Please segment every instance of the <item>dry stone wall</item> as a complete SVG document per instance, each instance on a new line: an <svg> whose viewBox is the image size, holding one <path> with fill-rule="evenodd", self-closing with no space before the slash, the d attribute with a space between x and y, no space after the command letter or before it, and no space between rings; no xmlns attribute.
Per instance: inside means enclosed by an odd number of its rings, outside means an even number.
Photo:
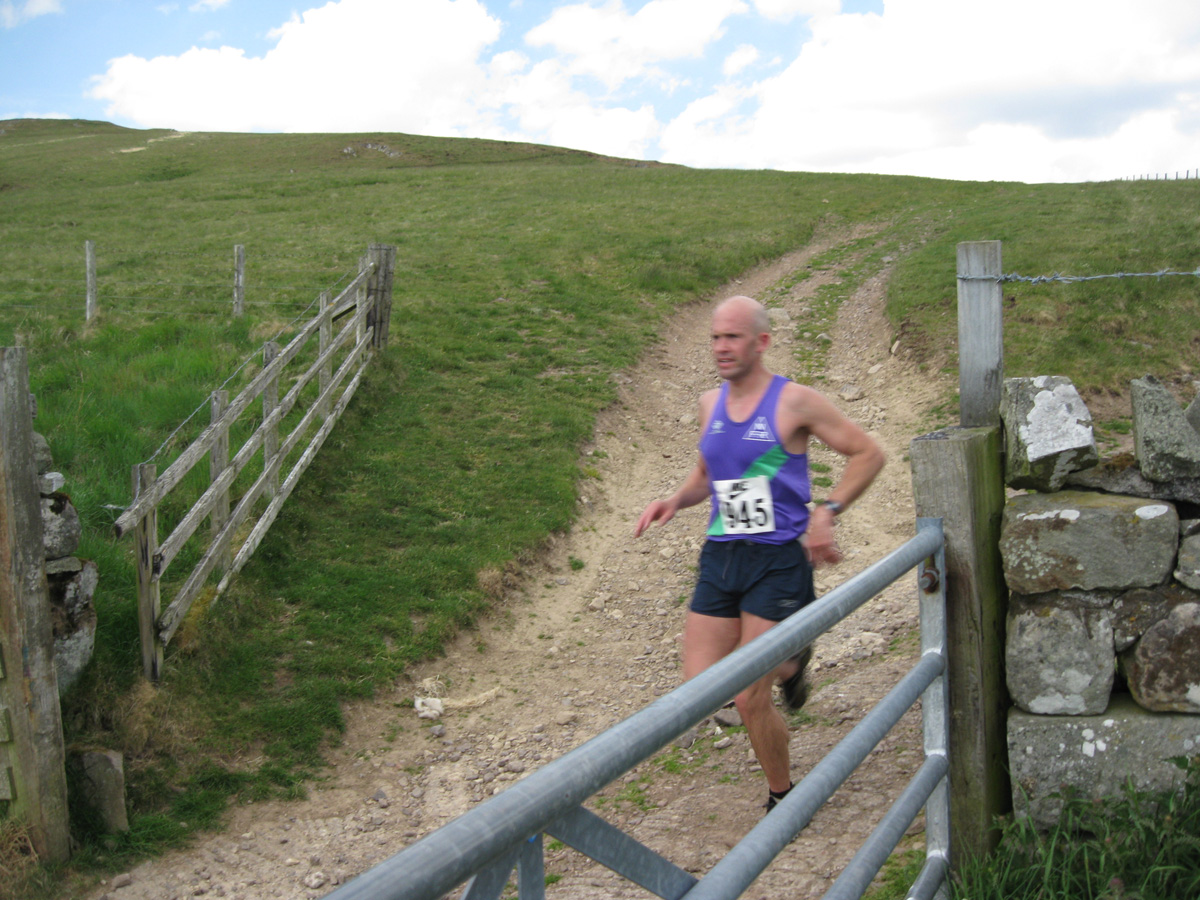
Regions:
<svg viewBox="0 0 1200 900"><path fill-rule="evenodd" d="M1008 720L1008 748L1014 807L1045 828L1057 822L1064 786L1094 797L1117 796L1128 779L1145 791L1178 788L1183 774L1171 758L1200 756L1200 398L1184 410L1162 383L1150 376L1132 382L1134 453L1100 461L1089 412L1070 381L1060 377L1006 379L1001 413L1006 435L1006 482L1027 492L1010 495L1003 518L1000 550L1010 595L1006 637L1006 680L1013 704Z"/></svg>

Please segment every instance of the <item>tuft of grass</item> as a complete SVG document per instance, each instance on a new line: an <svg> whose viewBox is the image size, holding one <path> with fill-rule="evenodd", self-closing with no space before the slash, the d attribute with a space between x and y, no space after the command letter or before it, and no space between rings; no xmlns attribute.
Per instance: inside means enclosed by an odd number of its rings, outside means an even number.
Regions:
<svg viewBox="0 0 1200 900"><path fill-rule="evenodd" d="M1057 825L1045 832L1038 830L1027 817L1014 817L1003 823L1000 845L988 858L966 860L956 874L953 896L962 900L1073 900L1090 897L1099 900L1134 900L1141 897L1157 900L1191 900L1200 895L1200 761L1175 760L1188 773L1182 790L1157 793L1137 790L1130 780L1121 796L1093 801L1073 791L1064 794L1062 812Z"/></svg>

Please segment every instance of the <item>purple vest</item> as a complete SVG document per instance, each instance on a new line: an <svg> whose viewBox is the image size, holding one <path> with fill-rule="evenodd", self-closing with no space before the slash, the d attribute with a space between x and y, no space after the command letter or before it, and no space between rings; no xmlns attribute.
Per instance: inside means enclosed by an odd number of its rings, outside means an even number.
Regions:
<svg viewBox="0 0 1200 900"><path fill-rule="evenodd" d="M806 454L789 454L778 439L776 431L776 410L780 393L788 379L776 374L759 404L746 421L736 422L729 416L726 406L728 383L722 385L707 428L700 441L699 448L708 472L712 508L707 536L711 540L745 539L764 543L783 544L797 539L807 528L811 491Z"/></svg>

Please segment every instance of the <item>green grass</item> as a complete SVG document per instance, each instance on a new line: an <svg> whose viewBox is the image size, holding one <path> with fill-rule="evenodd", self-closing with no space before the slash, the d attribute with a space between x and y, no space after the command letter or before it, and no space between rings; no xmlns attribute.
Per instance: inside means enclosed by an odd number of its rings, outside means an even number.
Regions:
<svg viewBox="0 0 1200 900"><path fill-rule="evenodd" d="M1027 818L1016 818L1005 822L1000 847L986 860L969 860L958 868L953 896L958 900L1166 900L1191 900L1200 894L1200 766L1193 762L1182 792L1151 793L1128 786L1122 796L1096 802L1073 793L1063 796L1063 811L1057 825L1045 832L1035 829Z"/></svg>
<svg viewBox="0 0 1200 900"><path fill-rule="evenodd" d="M839 243L812 266L852 263L842 282L819 291L813 312L830 324L842 299L885 264L894 268L886 302L895 337L929 367L954 366L956 241L1002 239L1005 271L1082 274L1195 268L1200 182L1128 182L1080 185L979 184L896 177L685 169L523 144L397 135L170 134L87 121L6 121L0 140L0 343L28 348L38 416L86 529L79 555L99 564L97 656L63 706L67 739L124 751L135 840L107 842L79 821L80 859L99 867L125 865L208 823L212 797L247 799L300 793L342 731L342 704L394 683L413 662L441 653L447 639L492 607L549 535L572 525L579 481L597 474L579 458L599 412L616 400L614 374L632 365L655 339L666 316L754 265L804 245L817 232L845 234L862 225L871 236ZM256 372L264 339L286 340L319 293L346 282L370 242L397 247L390 343L256 556L212 614L187 621L168 652L164 682L153 691L141 683L131 542L110 536L116 509L129 503L131 467L156 455L160 470L200 431L206 412L167 439L246 360L231 392ZM1149 371L1174 384L1196 363L1197 288L1192 278L1005 287L1005 355L1010 373L1069 375L1084 389L1111 390ZM100 315L83 322L84 240L96 243ZM247 248L247 315L231 318L233 245ZM177 517L201 484L193 479L163 517ZM957 401L952 396L930 418L951 422ZM824 362L817 346L806 371L819 382ZM366 141L388 144L399 157L365 150Z"/></svg>

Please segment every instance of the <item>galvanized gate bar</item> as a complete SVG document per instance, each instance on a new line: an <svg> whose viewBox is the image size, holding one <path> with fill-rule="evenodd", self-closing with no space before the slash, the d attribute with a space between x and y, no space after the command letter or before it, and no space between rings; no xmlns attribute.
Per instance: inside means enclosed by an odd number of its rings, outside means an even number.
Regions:
<svg viewBox="0 0 1200 900"><path fill-rule="evenodd" d="M522 843L648 757L804 647L931 554L942 544L941 528L927 527L899 548L771 630L640 711L403 850L328 895L333 900L433 900L493 862L502 861Z"/></svg>
<svg viewBox="0 0 1200 900"><path fill-rule="evenodd" d="M937 896L944 896L944 889L949 871L948 859L944 856L927 856L926 861L908 893L906 900L932 900Z"/></svg>
<svg viewBox="0 0 1200 900"><path fill-rule="evenodd" d="M548 834L665 900L679 900L697 882L696 878L605 820L583 807L579 808L546 826ZM527 900L523 893L520 900Z"/></svg>
<svg viewBox="0 0 1200 900"><path fill-rule="evenodd" d="M925 657L812 769L808 775L723 858L717 862L693 890L686 895L687 900L731 900L738 897L803 828L887 734L923 692L944 671L944 659L931 655Z"/></svg>
<svg viewBox="0 0 1200 900"><path fill-rule="evenodd" d="M518 896L524 900L544 900L545 890L545 877L543 836L539 833L522 845L517 865L518 873Z"/></svg>
<svg viewBox="0 0 1200 900"><path fill-rule="evenodd" d="M870 885L873 878L882 867L939 782L945 778L949 770L948 759L943 756L930 756L926 761L856 854L822 900L858 900Z"/></svg>
<svg viewBox="0 0 1200 900"><path fill-rule="evenodd" d="M498 900L519 858L520 853L519 849L512 849L499 860L483 868L469 880L459 900Z"/></svg>

